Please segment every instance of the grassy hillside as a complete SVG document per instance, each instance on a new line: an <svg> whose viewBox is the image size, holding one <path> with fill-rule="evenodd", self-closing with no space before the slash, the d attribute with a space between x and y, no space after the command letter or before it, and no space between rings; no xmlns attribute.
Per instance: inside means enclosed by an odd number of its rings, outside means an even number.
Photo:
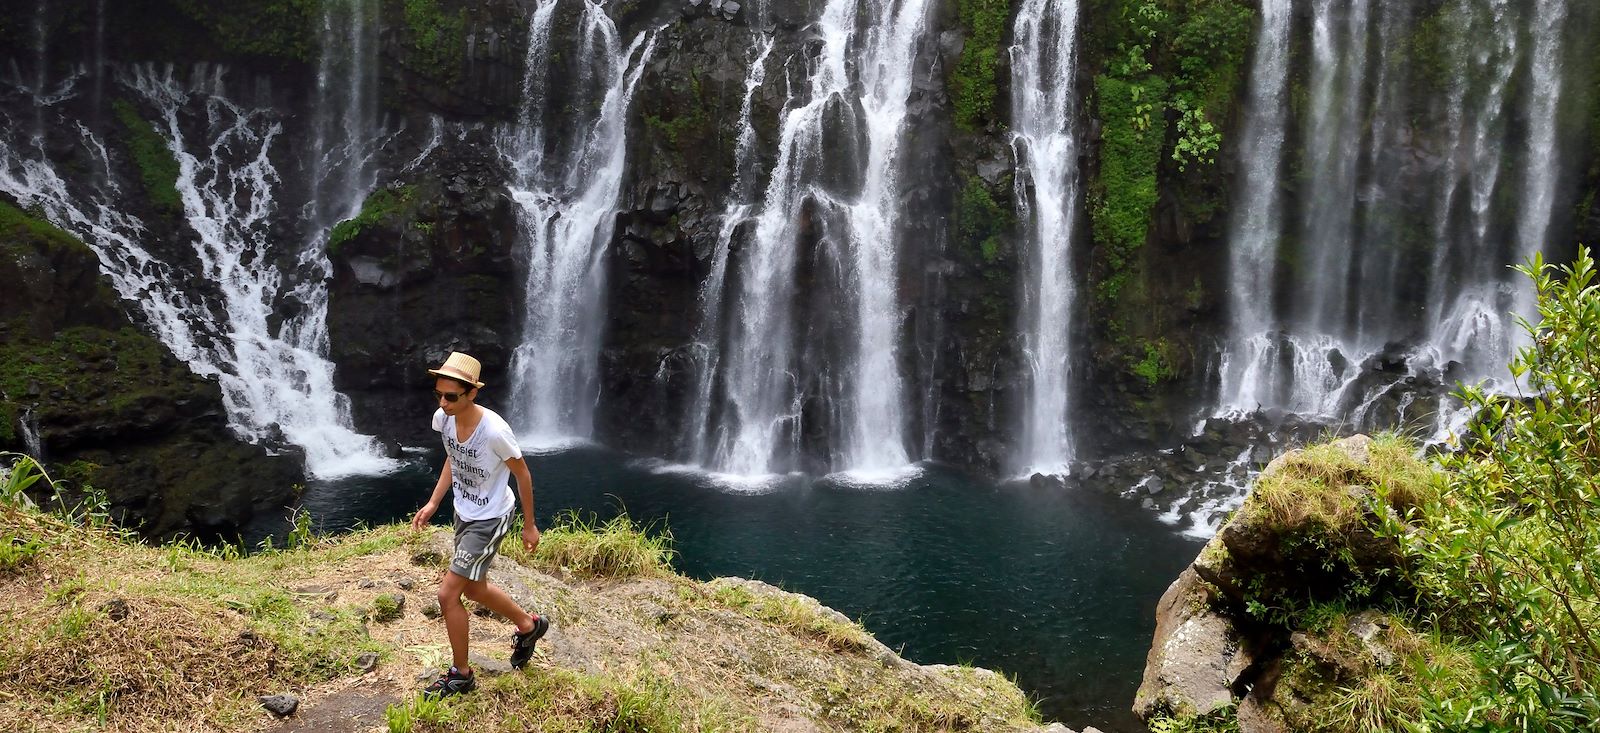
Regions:
<svg viewBox="0 0 1600 733"><path fill-rule="evenodd" d="M555 623L527 671L505 670L511 624L481 615L472 619L474 663L482 676L478 692L439 703L419 700L415 692L448 662L448 644L437 611L437 579L449 542L448 530L386 526L330 538L313 537L300 526L287 547L250 554L180 543L149 547L112 528L94 510L49 514L25 505L14 486L27 472L12 466L0 483L0 573L0 673L17 682L0 693L0 730L256 731L289 730L799 731L1036 730L1038 714L1014 684L1000 675L970 667L922 667L901 659L849 620L806 597L743 579L691 580L671 572L669 539L648 536L622 518L600 527L569 517L547 531L536 557L516 551L498 561L490 576L527 607L549 615ZM257 697L285 693L299 697L299 713L281 723L264 710Z"/></svg>

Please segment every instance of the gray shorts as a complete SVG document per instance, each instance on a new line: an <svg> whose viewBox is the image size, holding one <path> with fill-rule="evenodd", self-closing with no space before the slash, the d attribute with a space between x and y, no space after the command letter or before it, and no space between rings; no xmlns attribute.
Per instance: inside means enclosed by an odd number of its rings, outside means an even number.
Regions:
<svg viewBox="0 0 1600 733"><path fill-rule="evenodd" d="M515 511L511 510L500 518L481 520L455 520L454 554L449 565L450 571L472 581L482 580L498 550L501 541L511 528Z"/></svg>

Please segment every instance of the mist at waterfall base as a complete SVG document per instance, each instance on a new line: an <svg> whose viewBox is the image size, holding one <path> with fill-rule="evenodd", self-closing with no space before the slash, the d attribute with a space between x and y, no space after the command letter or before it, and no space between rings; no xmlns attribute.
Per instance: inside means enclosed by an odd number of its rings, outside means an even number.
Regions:
<svg viewBox="0 0 1600 733"><path fill-rule="evenodd" d="M1200 542L1179 535L1134 503L1091 491L979 482L939 467L923 467L912 481L893 489L850 487L830 480L794 476L762 493L730 492L706 474L666 468L594 446L529 456L539 525L546 528L558 512L573 509L607 519L621 512L673 534L676 571L700 580L729 575L755 578L811 596L861 622L883 642L917 663L970 663L1010 674L1039 704L1046 718L1113 731L1141 729L1129 712L1151 637L1156 602L1167 585L1198 552ZM324 531L407 520L425 500L437 475L437 456L391 475L311 483L299 504ZM285 531L282 516L258 524L248 542Z"/></svg>

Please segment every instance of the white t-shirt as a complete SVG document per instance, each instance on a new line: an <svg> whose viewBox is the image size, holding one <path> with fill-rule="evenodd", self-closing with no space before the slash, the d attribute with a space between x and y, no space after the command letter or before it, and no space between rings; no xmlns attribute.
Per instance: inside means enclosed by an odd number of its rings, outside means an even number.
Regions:
<svg viewBox="0 0 1600 733"><path fill-rule="evenodd" d="M438 408L432 418L432 428L441 433L442 441L451 464L453 501L456 517L470 521L497 518L507 513L514 505L514 496L509 486L510 470L505 461L523 456L511 427L498 414L481 406L482 416L473 433L463 442L457 442L456 419Z"/></svg>

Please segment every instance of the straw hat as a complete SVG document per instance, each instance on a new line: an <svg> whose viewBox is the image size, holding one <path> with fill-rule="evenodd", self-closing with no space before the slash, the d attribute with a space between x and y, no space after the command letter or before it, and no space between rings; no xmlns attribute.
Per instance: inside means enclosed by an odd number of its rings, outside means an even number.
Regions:
<svg viewBox="0 0 1600 733"><path fill-rule="evenodd" d="M427 370L433 376L455 379L471 384L478 388L483 387L485 383L478 381L481 365L477 359L461 352L452 352L439 368Z"/></svg>

